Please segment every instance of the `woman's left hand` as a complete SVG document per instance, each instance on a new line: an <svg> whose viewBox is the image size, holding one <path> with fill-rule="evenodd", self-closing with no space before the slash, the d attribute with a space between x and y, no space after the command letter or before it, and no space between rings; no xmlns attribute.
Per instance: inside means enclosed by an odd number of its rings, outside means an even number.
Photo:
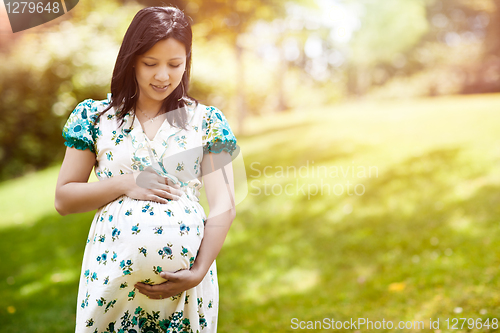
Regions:
<svg viewBox="0 0 500 333"><path fill-rule="evenodd" d="M139 292L151 299L165 299L179 294L198 285L202 281L203 277L201 277L195 272L188 269L183 269L175 272L161 272L160 276L168 281L166 281L160 284L152 285L139 282L135 284L135 286Z"/></svg>

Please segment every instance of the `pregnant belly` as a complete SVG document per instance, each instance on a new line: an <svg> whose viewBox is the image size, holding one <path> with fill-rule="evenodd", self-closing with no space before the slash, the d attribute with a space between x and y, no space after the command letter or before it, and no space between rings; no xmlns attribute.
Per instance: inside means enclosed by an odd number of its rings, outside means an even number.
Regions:
<svg viewBox="0 0 500 333"><path fill-rule="evenodd" d="M123 275L130 275L136 281L140 281L148 283L160 283L164 281L159 275L162 271L174 272L183 269L189 269L194 262L201 243L201 238L196 229L192 231L192 227L185 226L185 233L182 235L163 231L165 234L151 236L149 235L138 235L127 237L122 240L130 250L130 254L122 259L119 263Z"/></svg>
<svg viewBox="0 0 500 333"><path fill-rule="evenodd" d="M116 201L100 211L94 222L94 241L88 245L91 253L91 261L97 260L100 272L98 276L109 275L110 280L137 282L142 282L154 284L166 282L159 274L163 271L173 272L184 269L189 269L194 262L204 234L204 221L205 215L201 206L184 197L178 201L167 204L161 204L145 201L139 201L125 197L120 201Z"/></svg>

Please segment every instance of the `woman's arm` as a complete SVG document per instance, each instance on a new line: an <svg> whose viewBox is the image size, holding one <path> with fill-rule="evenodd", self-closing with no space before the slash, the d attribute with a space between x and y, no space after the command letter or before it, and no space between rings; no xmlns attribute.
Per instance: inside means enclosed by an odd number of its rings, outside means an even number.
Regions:
<svg viewBox="0 0 500 333"><path fill-rule="evenodd" d="M165 180L161 176L153 175L158 183L151 185L151 189L138 186L135 181L139 173L119 175L103 181L88 183L88 179L96 160L95 154L89 150L80 150L68 147L60 171L56 187L55 200L55 208L62 215L91 211L99 208L125 194L135 199L148 200L164 203L169 202L165 199L177 199L180 192L165 184Z"/></svg>
<svg viewBox="0 0 500 333"><path fill-rule="evenodd" d="M204 235L199 250L198 254L192 267L188 270L182 270L175 272L163 272L159 275L168 281L161 284L153 285L149 285L142 283L137 283L135 286L140 292L153 299L159 299L171 297L196 286L202 281L221 249L229 229L235 217L233 172L230 154L224 151L218 154L214 154L210 153L204 156L201 165L205 190L210 211L205 224ZM217 169L217 166L224 166L226 178L224 176L221 169Z"/></svg>
<svg viewBox="0 0 500 333"><path fill-rule="evenodd" d="M202 161L202 166L203 180L204 184L210 211L205 224L204 232L204 236L200 246L198 255L191 269L200 279L199 283L206 274L211 265L216 258L222 247L230 227L236 215L235 204L233 171L230 154L224 151L218 154L209 153ZM221 169L217 169L217 166L223 166L226 177L225 178Z"/></svg>

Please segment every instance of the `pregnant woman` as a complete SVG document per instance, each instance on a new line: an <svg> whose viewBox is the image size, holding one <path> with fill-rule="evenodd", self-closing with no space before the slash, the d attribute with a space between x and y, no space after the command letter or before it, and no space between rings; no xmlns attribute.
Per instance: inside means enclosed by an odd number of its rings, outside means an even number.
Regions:
<svg viewBox="0 0 500 333"><path fill-rule="evenodd" d="M84 255L78 294L76 332L102 333L175 332L217 332L218 286L215 259L220 250L235 215L231 157L237 148L236 140L222 112L213 106L206 106L186 94L190 76L192 37L191 27L183 12L173 7L148 7L137 13L126 33L118 55L107 100L97 101L88 99L78 104L67 120L63 132L67 149L57 182L55 205L61 215L97 210L91 225ZM210 211L207 217L198 200L203 179ZM93 166L99 182L87 183Z"/></svg>

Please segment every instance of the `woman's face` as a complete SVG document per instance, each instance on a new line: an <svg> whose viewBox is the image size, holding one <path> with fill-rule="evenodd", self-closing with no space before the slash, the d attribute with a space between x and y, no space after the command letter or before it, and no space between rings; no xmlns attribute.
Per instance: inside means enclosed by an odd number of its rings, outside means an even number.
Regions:
<svg viewBox="0 0 500 333"><path fill-rule="evenodd" d="M186 49L182 43L173 38L158 41L152 48L142 55L137 56L135 63L135 71L136 77L139 87L139 102L143 108L155 107L171 94L174 89L180 84L186 65Z"/></svg>

